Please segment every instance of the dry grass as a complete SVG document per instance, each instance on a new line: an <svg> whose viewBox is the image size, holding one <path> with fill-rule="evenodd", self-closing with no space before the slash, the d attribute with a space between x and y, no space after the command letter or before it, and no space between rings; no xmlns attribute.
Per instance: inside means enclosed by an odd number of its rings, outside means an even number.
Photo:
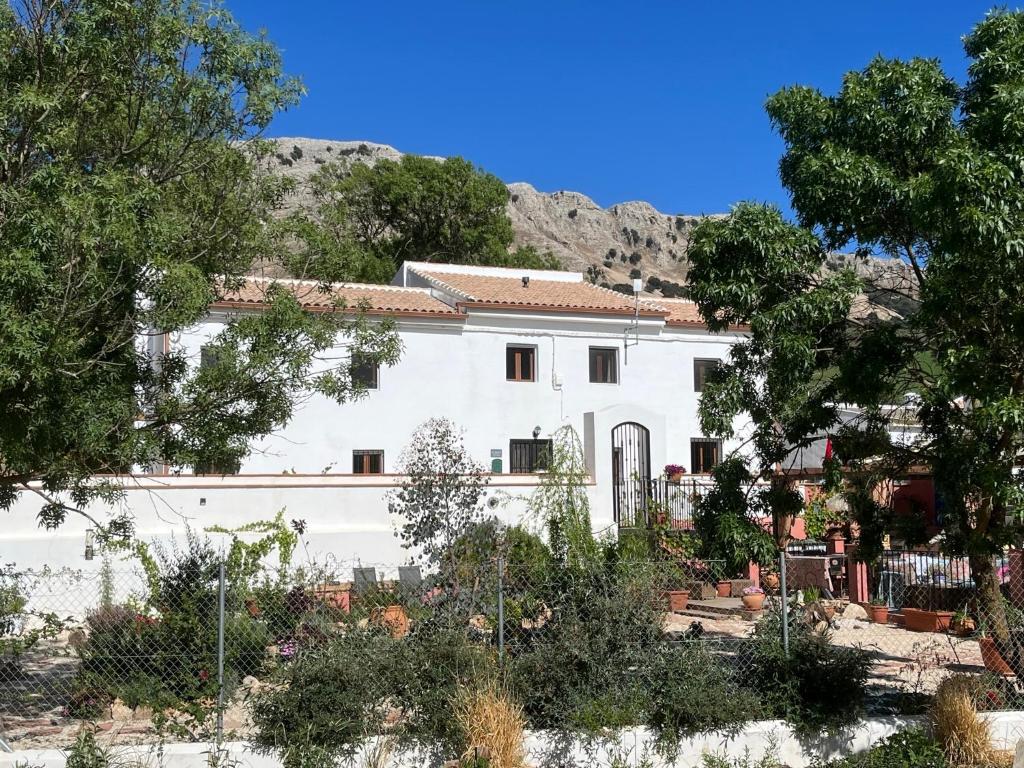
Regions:
<svg viewBox="0 0 1024 768"><path fill-rule="evenodd" d="M455 705L456 717L466 737L468 747L465 757L472 758L477 748L481 754L487 754L490 768L523 768L525 759L524 742L525 719L520 705L514 701L510 694L496 683L491 683L477 689L464 689L459 692Z"/></svg>
<svg viewBox="0 0 1024 768"><path fill-rule="evenodd" d="M931 717L935 737L942 746L950 763L956 766L968 766L991 765L997 760L991 745L989 724L978 717L976 702L981 692L979 681L975 678L964 675L951 675L939 684L932 706Z"/></svg>

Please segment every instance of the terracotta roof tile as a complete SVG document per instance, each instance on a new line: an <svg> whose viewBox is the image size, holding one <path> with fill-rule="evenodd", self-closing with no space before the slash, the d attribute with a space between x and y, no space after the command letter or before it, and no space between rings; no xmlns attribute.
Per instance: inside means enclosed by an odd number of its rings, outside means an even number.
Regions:
<svg viewBox="0 0 1024 768"><path fill-rule="evenodd" d="M356 309L363 305L370 314L382 314L463 317L456 309L433 297L427 289L390 286L335 283L329 292L321 290L320 284L314 281L292 280L276 280L250 278L236 291L227 292L214 306L230 307L265 306L267 293L270 287L275 284L293 292L303 306L313 310L329 310L340 300L347 308Z"/></svg>
<svg viewBox="0 0 1024 768"><path fill-rule="evenodd" d="M658 299L658 304L668 311L668 316L666 322L669 325L705 325L702 319L695 303L689 300L683 299Z"/></svg>
<svg viewBox="0 0 1024 768"><path fill-rule="evenodd" d="M464 303L469 305L497 307L521 307L552 311L563 310L606 312L618 314L632 314L636 307L632 297L582 281L566 281L531 278L525 287L520 277L508 277L460 273L431 270L412 270L437 287L464 299ZM667 311L653 302L641 300L641 314L663 316Z"/></svg>

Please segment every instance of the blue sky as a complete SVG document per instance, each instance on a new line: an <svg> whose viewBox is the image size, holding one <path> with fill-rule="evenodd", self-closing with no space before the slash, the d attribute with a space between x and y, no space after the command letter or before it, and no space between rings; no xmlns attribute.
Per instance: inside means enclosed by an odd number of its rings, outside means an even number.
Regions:
<svg viewBox="0 0 1024 768"><path fill-rule="evenodd" d="M301 76L309 92L299 107L276 118L270 135L377 141L411 153L464 156L507 181L527 181L543 191L571 188L605 205L643 198L667 213L721 212L740 198L787 202L776 171L781 146L762 110L765 97L784 85L802 83L833 93L845 71L861 68L873 55L937 57L957 79L967 69L960 39L991 5L971 0L787 0L783 2L548 0L544 1L448 0L356 3L343 0L225 0L247 29L265 28L284 53L287 71Z"/></svg>

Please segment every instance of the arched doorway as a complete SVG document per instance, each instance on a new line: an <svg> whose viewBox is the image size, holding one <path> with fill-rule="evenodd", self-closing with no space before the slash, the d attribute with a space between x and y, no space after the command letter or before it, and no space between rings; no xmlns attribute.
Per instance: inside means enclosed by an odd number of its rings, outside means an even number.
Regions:
<svg viewBox="0 0 1024 768"><path fill-rule="evenodd" d="M613 514L620 527L639 527L646 524L645 513L651 478L650 455L650 434L647 428L636 422L624 422L615 426L611 432L612 446Z"/></svg>

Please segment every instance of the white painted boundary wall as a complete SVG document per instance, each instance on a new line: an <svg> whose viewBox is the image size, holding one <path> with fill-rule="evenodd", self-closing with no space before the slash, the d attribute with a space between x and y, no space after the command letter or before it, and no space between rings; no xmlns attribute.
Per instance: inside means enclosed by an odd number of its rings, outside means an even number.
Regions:
<svg viewBox="0 0 1024 768"><path fill-rule="evenodd" d="M704 754L715 754L732 758L748 756L754 761L769 753L774 753L782 763L793 768L808 768L816 763L864 751L877 742L899 731L922 726L925 721L920 717L892 717L865 720L855 727L834 735L809 739L799 739L784 721L765 721L752 724L737 734L708 733L683 740L674 761L658 756L652 733L642 728L623 731L618 740L597 746L573 745L569 752L555 751L552 742L540 734L527 735L529 762L538 766L552 765L609 766L617 759L634 766L647 755L655 768L700 768ZM151 746L125 747L120 753L124 758L136 757L140 766L156 768L206 768L212 747L204 744L168 744L159 749ZM1024 711L984 713L991 725L993 748L1012 751L1018 740L1024 737ZM66 768L65 755L58 750L33 750L0 755L0 768ZM280 768L281 762L275 758L252 754L241 741L224 744L229 764L244 768ZM388 763L391 768L428 768L430 762L419 756L406 753ZM362 765L360 754L352 764Z"/></svg>

